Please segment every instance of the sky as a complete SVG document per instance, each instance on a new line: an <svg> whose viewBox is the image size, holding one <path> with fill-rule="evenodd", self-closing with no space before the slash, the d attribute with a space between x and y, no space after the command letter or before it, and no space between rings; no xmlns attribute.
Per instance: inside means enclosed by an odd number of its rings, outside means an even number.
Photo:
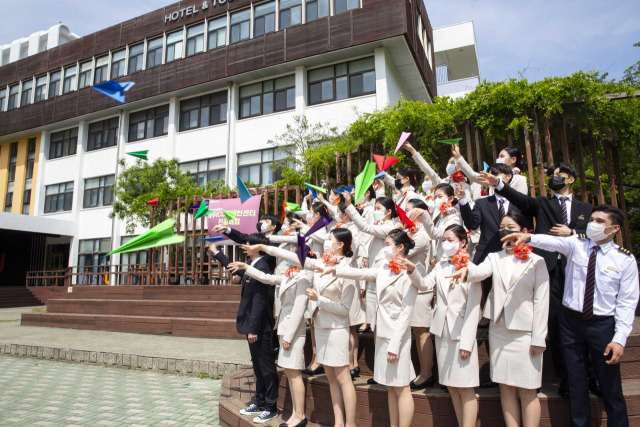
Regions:
<svg viewBox="0 0 640 427"><path fill-rule="evenodd" d="M498 81L518 77L520 73L531 82L553 76L567 75L577 71L597 70L603 73L608 72L610 78L620 79L625 69L640 59L640 47L633 47L633 43L640 42L640 0L528 0L424 0L433 28L460 22L474 21L481 75L483 79ZM14 9L19 3L21 11L10 14L5 13L0 32L0 44L4 44L62 22L68 25L73 33L83 36L173 3L169 0L103 0L99 1L77 0L34 0L24 3L13 0L0 0L0 10L6 11Z"/></svg>

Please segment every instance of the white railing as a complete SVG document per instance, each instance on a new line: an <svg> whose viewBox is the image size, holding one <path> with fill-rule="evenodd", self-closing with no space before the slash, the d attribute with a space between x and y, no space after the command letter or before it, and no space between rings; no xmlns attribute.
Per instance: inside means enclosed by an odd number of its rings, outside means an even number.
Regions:
<svg viewBox="0 0 640 427"><path fill-rule="evenodd" d="M461 95L465 93L471 92L480 82L478 77L471 77L462 79L455 80L444 83L439 83L437 86L437 92L438 96L449 96L455 94Z"/></svg>

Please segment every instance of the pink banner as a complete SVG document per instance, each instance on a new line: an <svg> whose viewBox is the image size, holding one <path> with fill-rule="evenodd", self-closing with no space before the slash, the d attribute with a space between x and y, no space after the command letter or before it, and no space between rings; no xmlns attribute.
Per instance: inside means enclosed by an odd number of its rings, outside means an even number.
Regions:
<svg viewBox="0 0 640 427"><path fill-rule="evenodd" d="M243 204L240 198L213 200L208 200L208 208L211 212L207 217L207 223L210 237L219 236L223 236L223 234L213 232L212 229L217 225L224 225L246 234L257 233L256 225L259 218L259 212L262 195L257 195L252 197ZM235 219L231 220L226 219L223 211L237 211Z"/></svg>

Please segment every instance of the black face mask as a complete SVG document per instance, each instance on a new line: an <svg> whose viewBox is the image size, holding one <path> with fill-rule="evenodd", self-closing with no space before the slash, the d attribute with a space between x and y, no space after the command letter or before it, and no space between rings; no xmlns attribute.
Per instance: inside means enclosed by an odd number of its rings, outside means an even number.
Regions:
<svg viewBox="0 0 640 427"><path fill-rule="evenodd" d="M552 176L551 178L550 176L548 187L555 192L559 191L560 190L565 187L566 183L565 185L566 178L561 176Z"/></svg>
<svg viewBox="0 0 640 427"><path fill-rule="evenodd" d="M501 239L511 234L516 233L515 231L504 229L499 231L499 235L500 239Z"/></svg>
<svg viewBox="0 0 640 427"><path fill-rule="evenodd" d="M401 181L401 178L397 178L395 181L394 186L395 184L396 189L401 190L403 187L403 185Z"/></svg>
<svg viewBox="0 0 640 427"><path fill-rule="evenodd" d="M259 222L256 225L257 230L260 234L261 230L262 232L261 228L261 224L263 223Z"/></svg>

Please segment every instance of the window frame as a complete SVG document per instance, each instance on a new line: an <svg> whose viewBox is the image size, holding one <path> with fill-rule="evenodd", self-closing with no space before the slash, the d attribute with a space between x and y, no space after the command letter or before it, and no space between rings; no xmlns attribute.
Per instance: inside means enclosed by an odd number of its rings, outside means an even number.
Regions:
<svg viewBox="0 0 640 427"><path fill-rule="evenodd" d="M62 75L62 69L57 70L49 73L49 81L47 95L47 99L51 99L60 96L61 89ZM57 79L53 81L54 75L57 75ZM55 87L55 93L52 95L53 90Z"/></svg>
<svg viewBox="0 0 640 427"><path fill-rule="evenodd" d="M78 83L78 90L91 86L93 74L93 60L87 61L79 64ZM83 71L83 67L87 64L89 64L89 69ZM87 83L83 85L82 82L83 80Z"/></svg>
<svg viewBox="0 0 640 427"><path fill-rule="evenodd" d="M46 214L51 213L72 211L73 207L73 201L74 181L70 181L68 182L58 183L45 186L45 194L44 213ZM56 202L56 208L62 204L62 209L49 210L49 208L54 197ZM57 192L54 194L47 194L47 190L53 187L57 187ZM69 203L69 208L66 210L67 202ZM68 187L70 183L71 187L69 189ZM64 191L60 192L62 188Z"/></svg>
<svg viewBox="0 0 640 427"><path fill-rule="evenodd" d="M95 58L94 75L94 80L93 84L103 83L109 80L110 72L109 74L110 56L111 55L107 54ZM98 65L98 61L105 60L107 61L102 65Z"/></svg>
<svg viewBox="0 0 640 427"><path fill-rule="evenodd" d="M316 20L325 18L331 15L331 9L330 0L306 0L305 7L306 12L305 15L305 23L312 22ZM326 2L327 8L327 14L320 17L320 2ZM314 19L310 19L309 15L309 11L313 9L309 7L311 3L315 3L315 11L316 15Z"/></svg>
<svg viewBox="0 0 640 427"><path fill-rule="evenodd" d="M208 158L181 163L179 168L183 171L188 172L194 184L200 187L205 186L210 180L224 180L226 172L226 156L220 156L218 157ZM212 162L222 162L223 168L212 166ZM202 162L207 162L206 168L203 170L200 169ZM200 180L204 175L204 180L203 185L200 185ZM214 173L218 175L218 178L213 178L210 176ZM195 168L188 168L191 164L195 164Z"/></svg>
<svg viewBox="0 0 640 427"><path fill-rule="evenodd" d="M251 19L251 8L247 8L237 11L232 12L229 17L229 45L243 41L251 39L252 34L251 29L252 20ZM249 15L247 19L234 23L233 22L234 15L237 16L241 14L249 11ZM242 24L248 24L249 26L248 36L246 38L242 38ZM235 41L233 37L233 32L236 27L238 28L239 38Z"/></svg>
<svg viewBox="0 0 640 427"><path fill-rule="evenodd" d="M277 6L275 0L272 0L253 6L253 38L258 37L266 35L277 31L276 20L276 16L278 12ZM258 9L273 5L273 11L271 11L258 15ZM267 28L268 23L269 25L268 19L269 15L273 20L273 29L269 30ZM262 19L262 22L259 26L258 21L260 19ZM257 33L258 28L261 32Z"/></svg>
<svg viewBox="0 0 640 427"><path fill-rule="evenodd" d="M283 8L281 7L282 3L280 1L278 12L278 18L279 16L278 25L278 30L282 30L284 29L293 27L302 24L303 13L302 8L302 4L304 0L293 0L299 2ZM292 10L295 8L300 8L300 19L299 17L300 22L295 24L292 23L292 18L293 14ZM283 13L288 11L289 15L289 25L285 26L282 25L283 19Z"/></svg>
<svg viewBox="0 0 640 427"><path fill-rule="evenodd" d="M118 142L119 118L117 117L113 117L101 121L90 123L87 143L87 152L117 146ZM92 135L101 134L99 146L95 146L95 136L92 139ZM111 132L113 132L114 140L110 141ZM100 126L101 130L96 130ZM106 142L104 137L106 134Z"/></svg>
<svg viewBox="0 0 640 427"><path fill-rule="evenodd" d="M102 176L87 178L84 179L83 209L111 206L114 198L113 196L112 187L115 181L115 174L111 174ZM87 186L89 181L98 179L98 186L89 188ZM96 195L96 200L95 204L91 202L92 193Z"/></svg>
<svg viewBox="0 0 640 427"><path fill-rule="evenodd" d="M7 111L10 111L19 107L20 91L20 83L15 84L11 85L10 84L8 92ZM15 88L15 92L13 94L12 92Z"/></svg>
<svg viewBox="0 0 640 427"><path fill-rule="evenodd" d="M227 45L227 39L228 19L226 15L212 19L207 21L207 50L212 50ZM220 30L224 32L224 44L218 44L219 34ZM216 23L217 21L224 22L224 26L215 27L214 29L211 29L212 24ZM216 40L216 46L211 46L211 40ZM214 36L211 35L215 32Z"/></svg>
<svg viewBox="0 0 640 427"><path fill-rule="evenodd" d="M239 96L239 110L238 120L287 111L294 110L295 108L295 75L286 75L274 79L270 79L255 83L243 86L244 87L251 86L255 84L261 84L262 88L260 94L252 95L243 97ZM249 100L249 101L258 96L260 96L260 106L259 113L255 114L244 115L243 102ZM282 109L277 109L277 94L285 92L285 103L286 103L289 90L293 91L294 102L293 106ZM287 86L276 90L276 81L280 79L293 77L294 77L293 82L293 86ZM270 112L265 113L265 96L270 94L272 95L272 108ZM265 84L271 83L271 90L265 89ZM251 104L248 105L251 112ZM240 86L240 91L243 89Z"/></svg>
<svg viewBox="0 0 640 427"><path fill-rule="evenodd" d="M168 135L169 108L169 104L159 106L130 113L129 118L129 127L127 137L127 142L135 142L147 139ZM144 136L138 139L139 124L144 123ZM162 133L156 134L159 119L162 120ZM152 135L148 135L150 122L152 122ZM132 131L135 129L134 137L132 139ZM167 126L165 132L165 121ZM166 109L166 113L162 111ZM144 119L141 118L144 114Z"/></svg>
<svg viewBox="0 0 640 427"><path fill-rule="evenodd" d="M164 52L164 42L163 35L150 39L147 39L146 44L146 53L145 58L146 60L145 65L145 69L149 69L163 64ZM150 46L152 43L160 41L159 46L152 48ZM159 61L160 62L156 62L158 51L160 56ZM151 54L155 60L150 61ZM151 66L149 62L153 62Z"/></svg>
<svg viewBox="0 0 640 427"><path fill-rule="evenodd" d="M273 164L287 156L282 151L277 148L271 148L267 149L257 150L247 152L237 153L237 173L241 178L242 174L241 168L249 168L249 180L243 180L243 182L248 182L259 185L260 187L264 187L268 185L271 185L282 178L281 174L277 175L275 171L271 170L270 171L273 175L271 184L264 184L265 180L263 174L265 165ZM261 152L261 163L253 163L241 164L240 157L245 154L257 153L255 152ZM258 183L250 181L251 175L250 167L259 166L260 176L260 182ZM265 154L269 153L271 151L271 160L265 160ZM282 155L276 159L276 154Z"/></svg>
<svg viewBox="0 0 640 427"><path fill-rule="evenodd" d="M78 71L77 64L64 68L64 74L62 82L62 95L69 93L76 90ZM72 75L68 75L67 72L71 70L74 70Z"/></svg>
<svg viewBox="0 0 640 427"><path fill-rule="evenodd" d="M166 34L165 64L184 58L183 53L184 55L185 33L184 28ZM172 35L181 33L182 37L179 41L169 43L169 39ZM170 48L173 48L173 58L169 59ZM176 50L177 45L180 45L179 54L181 56L176 56L177 48Z"/></svg>
<svg viewBox="0 0 640 427"><path fill-rule="evenodd" d="M56 132L52 132L49 141L49 155L48 160L50 160L75 155L77 152L77 145L79 128L75 127ZM51 156L54 150L56 152L60 151L60 155ZM62 139L54 141L54 137L57 138L61 133ZM60 150L55 149L59 144ZM56 144L55 148L53 144Z"/></svg>
<svg viewBox="0 0 640 427"><path fill-rule="evenodd" d="M374 59L374 57L369 56L354 60L311 69L306 71L308 73L325 68L333 67L333 77L329 78L324 78L320 80L311 80L307 73L307 98L309 106L317 105L329 102L340 101L346 99L357 98L357 97L370 95L376 93L375 84L373 91L364 91L364 75L373 72L375 82L375 59L371 69L367 69L355 72L351 72L351 64L364 59ZM313 85L320 84L320 90L322 94L322 84L328 81L332 81L332 99L322 99L319 101L312 101L312 97L311 94ZM337 79L346 78L347 84L347 97L343 98L337 98L336 83ZM362 76L363 82L363 92L358 94L352 94L352 77ZM337 75L336 71L337 67L347 64L347 73L345 74Z"/></svg>
<svg viewBox="0 0 640 427"><path fill-rule="evenodd" d="M32 104L33 86L33 79L23 81L21 86L20 103L20 107L23 107ZM28 88L25 86L30 85Z"/></svg>
<svg viewBox="0 0 640 427"><path fill-rule="evenodd" d="M127 69L127 74L132 74L144 70L144 66L145 46L144 42L142 43L138 43L129 47L127 56L128 60ZM134 49L142 48L141 52L134 55ZM132 70L132 64L135 64L135 68Z"/></svg>
<svg viewBox="0 0 640 427"><path fill-rule="evenodd" d="M35 78L34 101L33 103L43 101L47 99L47 75L42 75ZM38 85L39 80L44 82L44 84Z"/></svg>
<svg viewBox="0 0 640 427"><path fill-rule="evenodd" d="M205 43L206 23L204 21L186 28L185 58L201 53L205 51ZM201 32L191 36L189 36L189 31L193 30L198 27L202 27ZM193 42L193 52L190 53L190 43ZM198 51L198 42L199 38L201 41L201 47Z"/></svg>
<svg viewBox="0 0 640 427"><path fill-rule="evenodd" d="M4 86L3 88L0 88L0 112L4 112L5 110L5 103L7 96L7 90Z"/></svg>
<svg viewBox="0 0 640 427"><path fill-rule="evenodd" d="M111 53L110 63L111 65L109 75L111 80L119 78L125 75L126 71L126 67L127 51L126 46L124 49L120 49ZM116 55L120 55L123 56L119 59L116 59Z"/></svg>
<svg viewBox="0 0 640 427"><path fill-rule="evenodd" d="M227 122L228 107L227 103L228 99L228 95L226 90L195 97L184 99L180 101L179 112L179 132L187 131L195 129L223 124ZM216 107L220 107L219 113L220 121L216 123L212 122L212 116L211 111ZM208 117L207 124L202 124L203 111L204 107L208 109ZM197 109L197 124L191 127L191 116ZM189 114L189 120L185 120L186 114ZM194 106L198 100L198 107ZM187 127L186 123L190 124ZM194 105L189 106L190 103Z"/></svg>

